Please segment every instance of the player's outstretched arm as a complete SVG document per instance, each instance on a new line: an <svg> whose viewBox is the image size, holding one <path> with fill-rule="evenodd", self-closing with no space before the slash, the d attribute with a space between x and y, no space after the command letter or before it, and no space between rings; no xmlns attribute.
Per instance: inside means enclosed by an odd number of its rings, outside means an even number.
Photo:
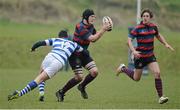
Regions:
<svg viewBox="0 0 180 110"><path fill-rule="evenodd" d="M156 37L161 43L165 45L165 47L171 50L172 51L174 51L174 48L166 42L165 38L160 34L157 36Z"/></svg>
<svg viewBox="0 0 180 110"><path fill-rule="evenodd" d="M110 23L107 23L103 24L103 25L99 31L95 34L90 36L88 39L88 40L92 42L96 42L107 30L111 29L111 24Z"/></svg>
<svg viewBox="0 0 180 110"><path fill-rule="evenodd" d="M46 44L46 42L44 41L40 41L36 42L32 47L31 50L31 52L36 50L35 49L41 46L45 46Z"/></svg>

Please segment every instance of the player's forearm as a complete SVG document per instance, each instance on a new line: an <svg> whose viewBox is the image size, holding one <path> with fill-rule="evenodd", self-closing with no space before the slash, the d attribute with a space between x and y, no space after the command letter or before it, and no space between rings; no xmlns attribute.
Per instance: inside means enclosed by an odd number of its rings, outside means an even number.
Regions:
<svg viewBox="0 0 180 110"><path fill-rule="evenodd" d="M157 38L161 43L165 45L168 44L165 39L160 33L158 37L157 35Z"/></svg>
<svg viewBox="0 0 180 110"><path fill-rule="evenodd" d="M128 38L128 44L127 42L128 46L132 52L136 51L132 43L132 39Z"/></svg>
<svg viewBox="0 0 180 110"><path fill-rule="evenodd" d="M37 48L41 46L45 46L46 44L46 42L44 41L39 41L37 42L32 46L31 50L33 51Z"/></svg>
<svg viewBox="0 0 180 110"><path fill-rule="evenodd" d="M105 32L105 30L101 29L101 30L96 33L96 34L91 36L90 39L91 42L96 42L99 38L100 40L100 38Z"/></svg>

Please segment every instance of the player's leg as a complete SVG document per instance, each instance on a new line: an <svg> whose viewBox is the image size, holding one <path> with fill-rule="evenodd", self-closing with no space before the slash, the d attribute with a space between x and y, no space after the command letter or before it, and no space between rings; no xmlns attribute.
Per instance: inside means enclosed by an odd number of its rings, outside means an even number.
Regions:
<svg viewBox="0 0 180 110"><path fill-rule="evenodd" d="M157 62L150 62L152 63L148 64L148 67L150 71L154 74L155 80L155 86L157 93L159 97L159 103L162 104L167 102L168 101L168 97L164 97L163 94L163 90L162 81L160 75L160 70L159 66Z"/></svg>
<svg viewBox="0 0 180 110"><path fill-rule="evenodd" d="M50 78L54 76L61 68L62 70L62 68L64 65L51 55L49 54L48 54L43 61L41 65L41 70L47 74L48 78ZM39 87L40 93L41 95L41 91L43 95L44 93L45 79L43 82L42 80L39 84Z"/></svg>
<svg viewBox="0 0 180 110"><path fill-rule="evenodd" d="M38 85L39 91L39 101L44 101L44 100L45 96L44 98L45 90L45 81L43 81ZM39 73L39 74L43 71L42 66Z"/></svg>
<svg viewBox="0 0 180 110"><path fill-rule="evenodd" d="M44 101L44 100L45 96L44 98L45 92L44 93L45 89L45 81L42 82L38 85L39 89L39 101Z"/></svg>
<svg viewBox="0 0 180 110"><path fill-rule="evenodd" d="M56 93L56 96L59 102L63 102L64 100L65 93L69 90L75 86L80 82L81 82L82 78L83 78L83 74L78 74L76 73L74 77L69 80L62 88L63 89L59 89Z"/></svg>
<svg viewBox="0 0 180 110"><path fill-rule="evenodd" d="M124 68L118 68L118 70L116 71L120 71L124 73L130 78L135 81L139 81L141 78L142 73L143 69L137 69L133 70L126 67L122 67ZM119 70L119 69L120 69L121 70Z"/></svg>
<svg viewBox="0 0 180 110"><path fill-rule="evenodd" d="M63 102L64 100L65 93L76 85L80 82L82 81L83 77L83 70L81 66L81 62L79 58L79 57L74 54L73 53L69 59L69 63L72 69L75 74L75 76L68 81L63 87L56 92L56 96L59 102Z"/></svg>
<svg viewBox="0 0 180 110"><path fill-rule="evenodd" d="M43 62L47 62L49 63L45 66L47 67L43 66L43 70L45 71L40 72L42 73L38 75L34 80L29 83L28 83L26 87L20 91L16 91L12 94L8 96L8 100L11 100L19 97L22 96L31 91L38 86L41 82L45 81L50 78L54 76L63 66L64 65L55 58L50 55L47 55L46 57L43 61ZM48 56L52 57L50 58L47 59L47 57ZM49 62L45 60L47 60L51 61Z"/></svg>
<svg viewBox="0 0 180 110"><path fill-rule="evenodd" d="M133 80L138 81L140 80L142 75L143 69L135 69L134 73Z"/></svg>
<svg viewBox="0 0 180 110"><path fill-rule="evenodd" d="M38 86L39 83L48 79L49 78L46 72L44 71L36 77L34 81L33 79L30 83L28 83L26 87L19 91L16 90L16 91L9 95L8 96L8 100L10 100L15 99L24 95L31 91Z"/></svg>
<svg viewBox="0 0 180 110"><path fill-rule="evenodd" d="M122 64L118 67L116 71L117 71L117 75L116 73L117 76L122 72L126 74L128 76L133 80L138 81L140 80L142 74L143 68L145 65L144 60L142 59L134 59L134 62L135 70L130 69L125 66L126 65Z"/></svg>
<svg viewBox="0 0 180 110"><path fill-rule="evenodd" d="M83 78L83 74L81 73L75 73L75 76L66 83L66 84L62 89L62 93L64 94L70 89L76 85L80 82L81 82Z"/></svg>
<svg viewBox="0 0 180 110"><path fill-rule="evenodd" d="M48 54L43 61L41 65L40 72L41 73L44 69L48 74L49 72L50 77L54 76L59 70L63 66L62 63L61 63L51 55L49 54ZM39 89L39 101L44 101L44 97L45 99L44 95L45 81L42 82L38 85Z"/></svg>
<svg viewBox="0 0 180 110"><path fill-rule="evenodd" d="M82 83L78 85L78 89L81 93L81 95L84 99L88 99L88 95L85 89L86 89L86 86L95 79L98 74L98 70L94 61L92 61L85 66L85 67L90 73L87 75L86 76Z"/></svg>
<svg viewBox="0 0 180 110"><path fill-rule="evenodd" d="M46 68L51 64L51 60L52 62L53 60L52 56L48 55L47 55L43 61L41 65L39 74L41 74L42 70L43 72L43 67L45 69ZM45 98L44 93L45 95L45 81L41 82L38 86L39 90L39 101L44 101Z"/></svg>
<svg viewBox="0 0 180 110"><path fill-rule="evenodd" d="M80 85L79 83L78 89L81 93L81 95L84 99L88 99L88 95L86 91L86 86L95 79L98 74L98 70L94 61L91 56L90 57L89 51L84 51L83 55L80 57L82 59L82 63L83 67L85 67L89 72L89 74L87 74L83 81L83 83L82 81Z"/></svg>

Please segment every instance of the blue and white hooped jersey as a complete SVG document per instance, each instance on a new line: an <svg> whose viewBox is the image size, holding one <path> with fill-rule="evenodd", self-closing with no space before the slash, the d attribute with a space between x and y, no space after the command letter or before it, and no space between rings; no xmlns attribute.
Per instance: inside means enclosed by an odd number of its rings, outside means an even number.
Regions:
<svg viewBox="0 0 180 110"><path fill-rule="evenodd" d="M80 52L84 49L76 43L65 39L59 38L51 38L46 40L45 39L46 45L51 46L53 47L50 53L51 54L64 65L67 60L71 55L74 51L79 52Z"/></svg>

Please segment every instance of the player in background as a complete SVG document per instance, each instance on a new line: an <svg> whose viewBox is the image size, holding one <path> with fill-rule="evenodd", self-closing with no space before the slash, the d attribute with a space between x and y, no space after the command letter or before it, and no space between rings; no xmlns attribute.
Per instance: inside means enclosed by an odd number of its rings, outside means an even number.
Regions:
<svg viewBox="0 0 180 110"><path fill-rule="evenodd" d="M69 62L74 72L75 76L66 83L60 90L56 92L56 95L58 99L58 101L64 101L64 96L67 91L78 84L79 82L78 89L81 93L81 95L84 99L88 99L88 95L85 88L86 88L87 85L95 79L98 74L98 69L96 66L95 62L90 55L89 51L87 50L89 45L91 42L95 42L102 37L105 32L110 29L111 29L111 24L109 23L103 23L103 24L100 30L97 33L96 30L93 24L94 24L96 17L93 10L91 9L86 9L82 14L82 21L80 22L76 25L74 34L73 41L76 42L84 48L86 52L85 54L80 54L77 52L73 53L69 59ZM83 70L82 66L83 67L89 71L89 74L83 79Z"/></svg>
<svg viewBox="0 0 180 110"><path fill-rule="evenodd" d="M44 97L45 91L45 81L42 82L38 85L39 89L39 101L44 101L45 95ZM61 38L65 39L70 40L67 32L69 30L65 29L63 30L62 30L58 33L58 37ZM65 67L66 69L69 64L68 61L65 61L65 66L63 68ZM40 72L41 74L41 71Z"/></svg>
<svg viewBox="0 0 180 110"><path fill-rule="evenodd" d="M41 71L39 75L33 80L29 83L27 85L25 88L19 91L17 90L12 93L13 94L8 95L8 101L14 99L18 98L33 90L35 88L40 84L53 77L65 64L65 63L74 51L79 52L83 52L83 48L81 47L76 43L65 39L59 38L51 38L43 41L39 41L32 46L31 51L35 51L35 49L41 46L50 46L54 47L52 49L46 56L42 62L40 71Z"/></svg>
<svg viewBox="0 0 180 110"><path fill-rule="evenodd" d="M153 51L154 49L154 37L156 37L164 46L172 51L174 51L174 49L168 44L163 36L159 33L158 28L155 24L150 22L150 21L153 17L153 13L148 9L146 9L142 11L141 16L142 20L140 24L135 27L136 28L131 31L131 35L128 38L128 45L134 56L135 71L134 69L134 71L130 69L126 68L124 64L121 64L117 69L117 76L122 72L126 74L128 76L133 80L135 81L139 81L141 77L143 69L143 67L147 66L150 71L154 74L155 82L155 87L157 91L158 97L159 95L159 101L157 101L161 104L165 103L168 101L168 97L163 96L163 90L162 81L160 75L160 69L157 61ZM137 48L135 49L132 44L132 39L135 38L137 39Z"/></svg>

